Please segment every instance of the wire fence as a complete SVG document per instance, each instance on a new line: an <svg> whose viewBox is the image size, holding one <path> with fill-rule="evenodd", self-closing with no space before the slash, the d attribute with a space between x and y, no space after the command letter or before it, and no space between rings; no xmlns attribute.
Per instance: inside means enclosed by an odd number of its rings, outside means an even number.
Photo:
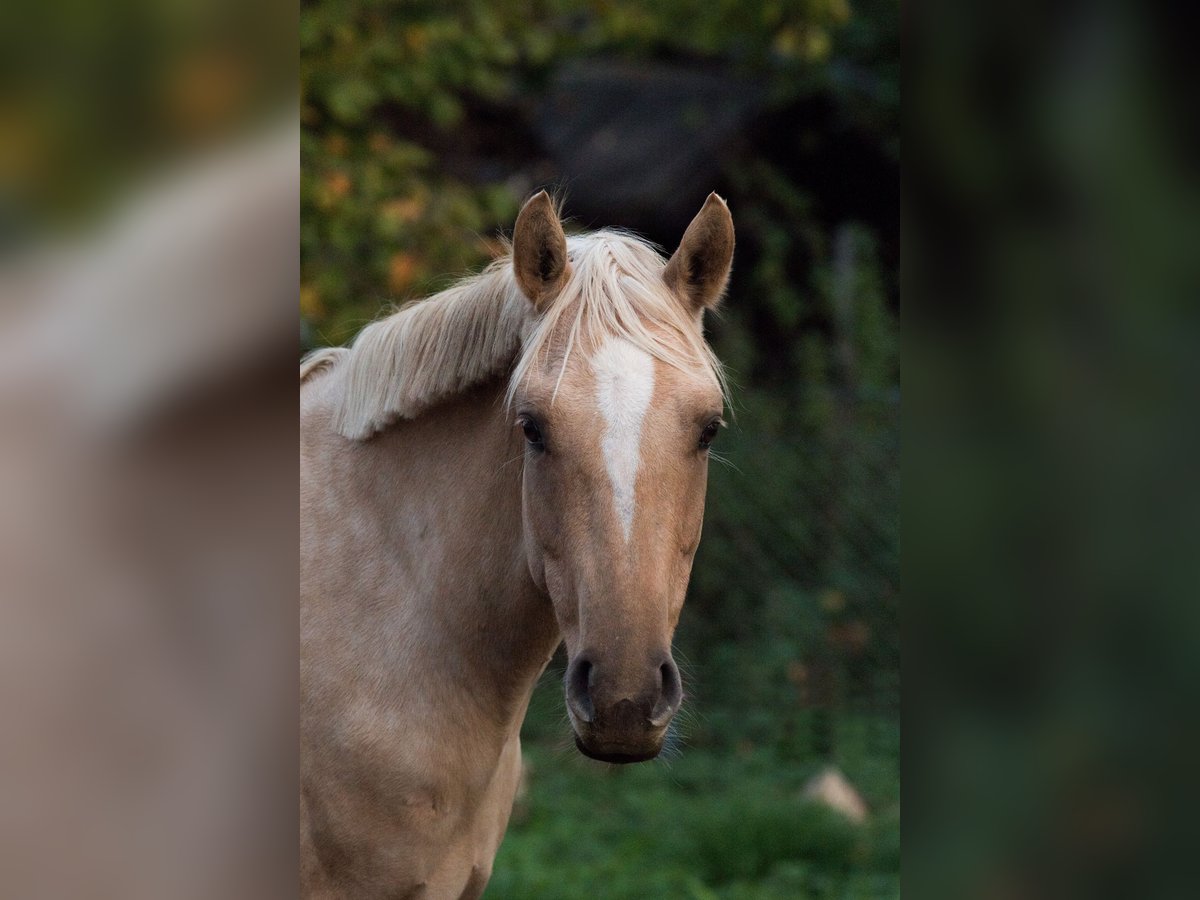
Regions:
<svg viewBox="0 0 1200 900"><path fill-rule="evenodd" d="M726 464L713 466L705 535L679 643L699 657L697 693L744 717L741 723L721 722L713 730L765 735L781 722L799 756L835 757L842 733L865 721L898 720L900 697L899 605L899 394L832 397L821 428L798 428L795 439L785 440L750 426L734 429L723 452Z"/></svg>

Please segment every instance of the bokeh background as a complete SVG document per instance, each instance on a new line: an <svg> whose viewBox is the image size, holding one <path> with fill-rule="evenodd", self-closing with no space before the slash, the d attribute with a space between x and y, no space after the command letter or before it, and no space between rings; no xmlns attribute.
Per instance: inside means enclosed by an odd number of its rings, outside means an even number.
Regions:
<svg viewBox="0 0 1200 900"><path fill-rule="evenodd" d="M493 258L524 197L544 186L564 197L569 229L615 226L636 230L670 251L711 189L729 199L739 241L728 299L708 330L734 384L732 426L719 442L722 463L712 465L705 532L677 642L689 699L674 750L661 761L637 767L608 767L585 760L572 749L562 708L560 660L543 677L525 727L527 786L496 864L488 898L834 898L898 897L900 860L899 697L899 6L890 0L571 2L438 3L325 0L301 5L301 340L305 348L345 342L393 304L432 293ZM823 776L860 799L836 810L812 795L813 779Z"/></svg>

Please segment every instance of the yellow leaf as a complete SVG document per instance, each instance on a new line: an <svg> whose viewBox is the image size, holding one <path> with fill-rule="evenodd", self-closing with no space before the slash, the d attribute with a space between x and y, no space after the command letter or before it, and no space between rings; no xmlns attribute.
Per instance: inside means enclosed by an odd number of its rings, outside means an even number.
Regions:
<svg viewBox="0 0 1200 900"><path fill-rule="evenodd" d="M352 186L351 178L344 173L337 170L326 175L321 181L316 193L316 201L319 208L326 211L331 209L348 194Z"/></svg>
<svg viewBox="0 0 1200 900"><path fill-rule="evenodd" d="M404 31L404 39L407 46L418 55L422 53L428 44L429 39L429 35L427 30L418 26L411 26Z"/></svg>
<svg viewBox="0 0 1200 900"><path fill-rule="evenodd" d="M800 37L796 30L788 26L779 30L776 34L773 41L773 50L782 57L795 57L799 51Z"/></svg>
<svg viewBox="0 0 1200 900"><path fill-rule="evenodd" d="M351 178L345 173L340 171L334 171L327 176L325 182L325 187L333 198L339 200L345 197L349 192L352 186Z"/></svg>
<svg viewBox="0 0 1200 900"><path fill-rule="evenodd" d="M306 317L312 320L321 319L325 314L325 310L316 286L302 284L300 288L300 311Z"/></svg>
<svg viewBox="0 0 1200 900"><path fill-rule="evenodd" d="M806 36L806 56L808 60L813 62L825 60L829 54L831 43L828 33L822 29L814 28Z"/></svg>
<svg viewBox="0 0 1200 900"><path fill-rule="evenodd" d="M383 217L396 223L405 223L415 221L420 218L425 209L426 204L424 199L418 196L391 199L382 205L381 212Z"/></svg>
<svg viewBox="0 0 1200 900"><path fill-rule="evenodd" d="M840 590L830 588L823 592L820 598L821 607L828 612L835 613L841 611L845 606L845 596Z"/></svg>
<svg viewBox="0 0 1200 900"><path fill-rule="evenodd" d="M326 151L329 155L340 158L345 156L349 146L348 142L344 135L338 134L332 134L325 141Z"/></svg>
<svg viewBox="0 0 1200 900"><path fill-rule="evenodd" d="M389 258L388 277L389 287L394 294L402 294L412 283L418 271L418 261L411 255L404 253L395 253Z"/></svg>

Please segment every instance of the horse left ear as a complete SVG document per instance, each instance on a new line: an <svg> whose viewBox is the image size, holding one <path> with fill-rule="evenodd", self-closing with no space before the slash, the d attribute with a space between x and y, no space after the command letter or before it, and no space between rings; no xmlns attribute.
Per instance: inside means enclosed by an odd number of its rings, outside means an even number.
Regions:
<svg viewBox="0 0 1200 900"><path fill-rule="evenodd" d="M543 190L528 200L519 213L514 228L512 262L517 284L540 313L549 301L557 294L569 274L566 238L557 212L549 195Z"/></svg>
<svg viewBox="0 0 1200 900"><path fill-rule="evenodd" d="M668 262L663 274L664 281L675 293L689 303L696 312L714 308L718 303L728 282L735 243L733 221L725 201L714 192L709 195L703 207L687 228L679 246Z"/></svg>

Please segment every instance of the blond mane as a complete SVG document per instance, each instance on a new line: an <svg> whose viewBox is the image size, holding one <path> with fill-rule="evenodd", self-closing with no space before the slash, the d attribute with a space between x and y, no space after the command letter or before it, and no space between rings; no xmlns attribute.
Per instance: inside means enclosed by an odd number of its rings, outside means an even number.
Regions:
<svg viewBox="0 0 1200 900"><path fill-rule="evenodd" d="M318 349L301 361L301 384L327 370L340 371L343 379L337 389L334 429L350 439L365 439L399 418L413 418L432 405L509 370L508 402L533 367L553 352L560 355L560 374L576 348L592 349L607 336L619 335L667 364L683 369L703 366L725 390L722 368L703 338L698 322L666 287L661 277L666 260L647 242L626 233L606 230L567 238L571 275L560 293L540 316L517 286L508 255L495 261L479 274L425 300L415 302L363 329L350 347ZM565 346L553 338L566 332Z"/></svg>

